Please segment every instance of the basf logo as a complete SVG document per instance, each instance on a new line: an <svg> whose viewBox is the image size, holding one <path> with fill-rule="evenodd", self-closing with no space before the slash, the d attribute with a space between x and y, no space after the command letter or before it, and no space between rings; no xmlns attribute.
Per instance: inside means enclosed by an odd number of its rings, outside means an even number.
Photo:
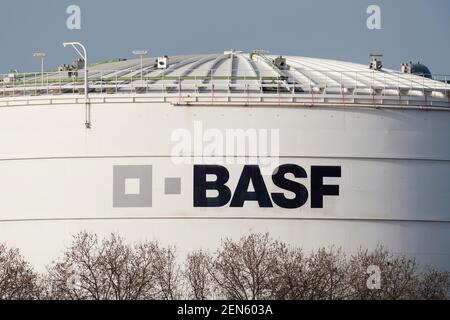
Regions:
<svg viewBox="0 0 450 320"><path fill-rule="evenodd" d="M295 209L304 206L310 197L311 208L323 208L326 196L339 196L340 189L338 184L324 184L324 178L341 178L341 166L310 166L309 173L302 167L295 164L283 164L276 168L271 177L263 177L259 165L243 165L236 187L232 188L229 184L230 172L227 167L219 165L194 165L192 170L193 178L192 195L193 207L244 207L246 202L256 202L260 208L270 208L276 206L286 209ZM150 165L119 165L113 167L113 207L117 208L124 207L152 207L153 192L152 187L153 183L152 179L154 167ZM164 194L181 195L181 178L165 178ZM310 178L310 190L298 180ZM279 188L282 192L269 192L268 185Z"/></svg>

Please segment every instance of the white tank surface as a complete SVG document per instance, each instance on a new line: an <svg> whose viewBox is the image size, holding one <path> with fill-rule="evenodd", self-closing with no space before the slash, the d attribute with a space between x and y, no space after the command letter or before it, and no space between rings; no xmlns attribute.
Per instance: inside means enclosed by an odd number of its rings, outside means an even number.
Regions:
<svg viewBox="0 0 450 320"><path fill-rule="evenodd" d="M88 96L84 91L84 71L16 74L0 77L0 94L0 242L17 248L40 270L60 255L74 233L83 230L95 231L102 236L116 231L128 240L157 239L164 244L176 244L180 254L198 248L216 249L224 237L236 238L251 231L268 232L275 238L309 249L333 245L349 252L382 244L394 252L416 257L419 263L450 269L450 87L445 78L432 78L385 69L371 70L368 66L346 62L290 56L268 55L261 51L247 53L231 50L221 54L170 56L166 68L159 67L154 58L143 59L143 69L139 60L118 61L88 66Z"/></svg>

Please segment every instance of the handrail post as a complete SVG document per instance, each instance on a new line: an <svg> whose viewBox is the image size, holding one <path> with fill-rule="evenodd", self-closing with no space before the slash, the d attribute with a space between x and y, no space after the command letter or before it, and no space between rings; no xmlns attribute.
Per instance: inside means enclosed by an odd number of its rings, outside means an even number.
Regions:
<svg viewBox="0 0 450 320"><path fill-rule="evenodd" d="M146 95L148 93L149 85L147 80L148 76L147 74L146 77L144 79L145 86L146 90L145 88Z"/></svg>
<svg viewBox="0 0 450 320"><path fill-rule="evenodd" d="M397 84L398 84L397 86L400 90L400 73L397 73Z"/></svg>
<svg viewBox="0 0 450 320"><path fill-rule="evenodd" d="M422 75L422 79L423 81L422 86L424 99L425 101L425 105L429 105L428 104L425 88L425 77L426 76Z"/></svg>
<svg viewBox="0 0 450 320"><path fill-rule="evenodd" d="M260 80L259 79L260 83L260 91L262 95L263 93L263 81L261 73L259 74Z"/></svg>
<svg viewBox="0 0 450 320"><path fill-rule="evenodd" d="M410 92L412 89L413 76L411 72L410 77Z"/></svg>
<svg viewBox="0 0 450 320"><path fill-rule="evenodd" d="M164 95L165 87L165 79L164 74L165 76L165 71L163 68L161 75L162 86L161 87L161 94Z"/></svg>

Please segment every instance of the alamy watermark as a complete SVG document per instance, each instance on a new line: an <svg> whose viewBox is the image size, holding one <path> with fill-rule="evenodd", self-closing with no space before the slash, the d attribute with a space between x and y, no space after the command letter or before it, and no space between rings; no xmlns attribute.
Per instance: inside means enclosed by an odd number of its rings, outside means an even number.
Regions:
<svg viewBox="0 0 450 320"><path fill-rule="evenodd" d="M375 265L371 265L367 268L366 273L370 275L369 276L366 282L366 285L369 290L377 290L381 289L381 271L379 266Z"/></svg>
<svg viewBox="0 0 450 320"><path fill-rule="evenodd" d="M381 23L381 10L380 6L376 5L371 5L367 8L366 12L369 16L367 19L366 24L368 29L371 30L379 30L382 28Z"/></svg>
<svg viewBox="0 0 450 320"><path fill-rule="evenodd" d="M81 8L77 5L71 5L67 7L66 12L69 15L66 21L66 25L69 30L80 30L81 28Z"/></svg>
<svg viewBox="0 0 450 320"><path fill-rule="evenodd" d="M220 130L216 128L204 128L203 121L195 121L193 130L181 128L174 130L171 136L171 140L174 144L171 151L171 157L174 164L200 164L204 163L213 164L255 164L259 165L263 174L272 174L275 169L279 166L279 144L280 142L279 129L252 128L246 129L226 129Z"/></svg>
<svg viewBox="0 0 450 320"><path fill-rule="evenodd" d="M77 290L81 289L82 284L81 281L81 277L80 273L77 268L73 267L71 267L68 269L68 273L69 275L66 281L67 288L71 290Z"/></svg>

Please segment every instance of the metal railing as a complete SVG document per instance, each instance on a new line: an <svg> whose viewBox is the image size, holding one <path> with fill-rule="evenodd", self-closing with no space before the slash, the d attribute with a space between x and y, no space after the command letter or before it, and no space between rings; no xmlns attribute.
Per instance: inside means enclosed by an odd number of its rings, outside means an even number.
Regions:
<svg viewBox="0 0 450 320"><path fill-rule="evenodd" d="M179 102L197 97L201 100L209 97L211 101L229 97L240 97L249 103L261 101L272 96L278 98L280 103L294 103L301 101L312 104L319 104L328 101L338 104L360 103L413 105L450 107L450 75L433 75L431 79L417 75L397 72L373 71L340 71L292 68L279 75L269 71L264 74L256 70L248 71L252 75L240 75L241 70L229 70L226 75L220 73L224 71L210 69L160 70L151 69L145 72L141 79L141 69L107 70L89 69L89 92L91 97L104 94L146 94L164 97L178 97ZM84 94L84 78L75 71L18 73L0 75L0 99L9 97L78 94Z"/></svg>

